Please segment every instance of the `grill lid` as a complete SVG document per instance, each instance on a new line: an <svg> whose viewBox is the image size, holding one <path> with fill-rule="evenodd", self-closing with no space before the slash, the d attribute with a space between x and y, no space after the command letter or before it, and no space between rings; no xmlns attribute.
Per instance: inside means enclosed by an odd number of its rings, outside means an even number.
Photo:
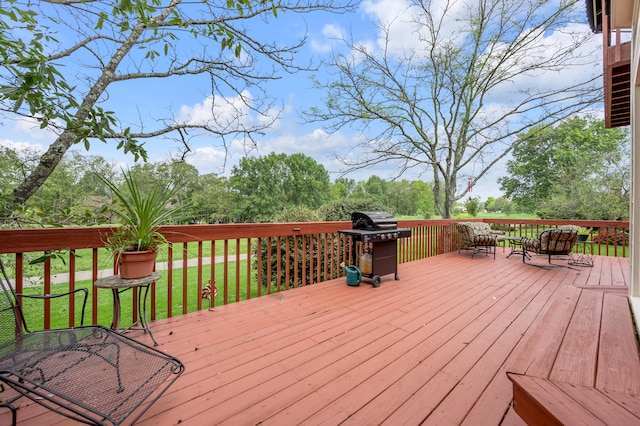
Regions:
<svg viewBox="0 0 640 426"><path fill-rule="evenodd" d="M384 230L397 229L397 221L395 217L389 213L385 212L381 212L352 212L351 217L353 229L366 230L374 231L375 230Z"/></svg>

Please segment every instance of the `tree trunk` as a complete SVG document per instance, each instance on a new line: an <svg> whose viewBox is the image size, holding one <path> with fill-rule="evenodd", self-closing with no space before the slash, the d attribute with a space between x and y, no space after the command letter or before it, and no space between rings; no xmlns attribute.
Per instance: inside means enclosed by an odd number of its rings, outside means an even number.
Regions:
<svg viewBox="0 0 640 426"><path fill-rule="evenodd" d="M42 185L60 162L65 154L72 145L76 138L73 132L66 130L51 144L46 152L42 156L38 165L33 171L21 184L14 189L10 203L6 206L7 212L3 212L3 216L7 218L16 206L24 204Z"/></svg>
<svg viewBox="0 0 640 426"><path fill-rule="evenodd" d="M78 142L77 134L73 126L83 127L91 112L100 97L115 78L115 72L119 65L135 44L144 31L144 24L138 24L131 32L104 68L95 83L83 99L71 123L66 123L66 128L42 156L38 165L13 192L12 197L6 205L3 217L9 217L16 206L23 205L42 185L55 169L71 146ZM164 11L161 17L169 12Z"/></svg>

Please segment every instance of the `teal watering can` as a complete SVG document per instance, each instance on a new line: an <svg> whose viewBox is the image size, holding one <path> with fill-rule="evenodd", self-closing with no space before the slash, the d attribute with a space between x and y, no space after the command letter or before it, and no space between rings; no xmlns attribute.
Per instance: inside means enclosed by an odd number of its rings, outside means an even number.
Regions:
<svg viewBox="0 0 640 426"><path fill-rule="evenodd" d="M355 266L352 265L347 267L343 267L346 275L347 285L352 286L359 286L362 279L362 274L360 270Z"/></svg>

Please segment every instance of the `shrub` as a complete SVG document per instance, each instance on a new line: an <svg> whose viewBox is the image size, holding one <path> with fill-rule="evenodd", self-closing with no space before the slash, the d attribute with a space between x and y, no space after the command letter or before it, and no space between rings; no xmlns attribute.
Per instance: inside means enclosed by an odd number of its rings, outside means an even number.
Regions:
<svg viewBox="0 0 640 426"><path fill-rule="evenodd" d="M351 220L351 213L358 211L385 211L385 207L378 201L371 199L352 199L342 198L328 203L322 206L318 211L319 216L326 221L338 221Z"/></svg>
<svg viewBox="0 0 640 426"><path fill-rule="evenodd" d="M625 245L629 243L628 231L622 229L612 228L600 228L596 235L592 236L592 241L599 244L618 245Z"/></svg>

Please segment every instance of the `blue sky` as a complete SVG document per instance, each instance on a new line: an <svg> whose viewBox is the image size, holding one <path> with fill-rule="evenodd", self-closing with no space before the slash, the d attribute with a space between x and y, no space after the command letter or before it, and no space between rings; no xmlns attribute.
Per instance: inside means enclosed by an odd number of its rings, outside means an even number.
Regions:
<svg viewBox="0 0 640 426"><path fill-rule="evenodd" d="M186 159L203 173L220 173L228 175L232 167L245 155L265 155L271 152L304 153L325 166L333 179L341 175L343 166L334 159L334 154L345 154L365 136L345 129L329 136L318 124L303 124L298 112L320 105L323 94L312 89L311 73L290 74L279 72L281 79L268 84L268 91L282 109L281 115L272 128L259 138L257 148L248 152L239 141L232 144L226 165L223 169L224 152L212 137L202 137L193 141L194 153ZM376 19L386 22L395 19L394 43L406 49L416 42L410 26L401 24L408 21L405 0L364 0L356 12L346 15L319 13L297 16L281 16L263 29L265 37L274 37L285 42L293 42L306 32L309 38L307 43L300 51L296 61L303 64L311 60L316 63L327 59L332 49L337 47L335 37L339 34L350 34L357 40L375 46L379 35L375 24ZM187 81L170 80L162 84L162 90L136 82L114 86L109 90L110 98L121 117L131 117L134 123L139 117L151 121L171 110L175 114L192 117L210 114L209 80L200 78ZM1 121L3 135L0 139L0 144L18 147L42 148L53 140L53 134L36 129L29 122ZM490 196L501 196L496 179L504 174L504 163L497 166L477 184L472 193L483 200ZM97 141L91 145L90 154L100 155L111 161L124 165L132 163L132 158L115 149L115 144L105 145ZM151 161L165 161L177 152L178 146L173 142L161 140L146 143ZM345 175L348 179L363 180L374 174L386 179L394 175L396 169L392 163L369 170L363 170ZM572 31L589 31L586 21L572 26ZM593 46L601 44L601 36L593 35ZM547 78L541 75L539 81L552 81L558 76L552 75ZM315 76L321 79L327 74L322 68ZM431 179L430 172L420 178L427 181ZM418 175L406 175L402 178L417 179ZM567 75L585 70L566 70ZM225 113L221 107L213 107L221 114ZM258 120L257 116L249 116L247 120ZM466 179L460 179L460 185L466 185ZM558 0L548 2L551 8ZM445 0L432 0L435 5ZM548 42L553 42L554 35L550 35Z"/></svg>

